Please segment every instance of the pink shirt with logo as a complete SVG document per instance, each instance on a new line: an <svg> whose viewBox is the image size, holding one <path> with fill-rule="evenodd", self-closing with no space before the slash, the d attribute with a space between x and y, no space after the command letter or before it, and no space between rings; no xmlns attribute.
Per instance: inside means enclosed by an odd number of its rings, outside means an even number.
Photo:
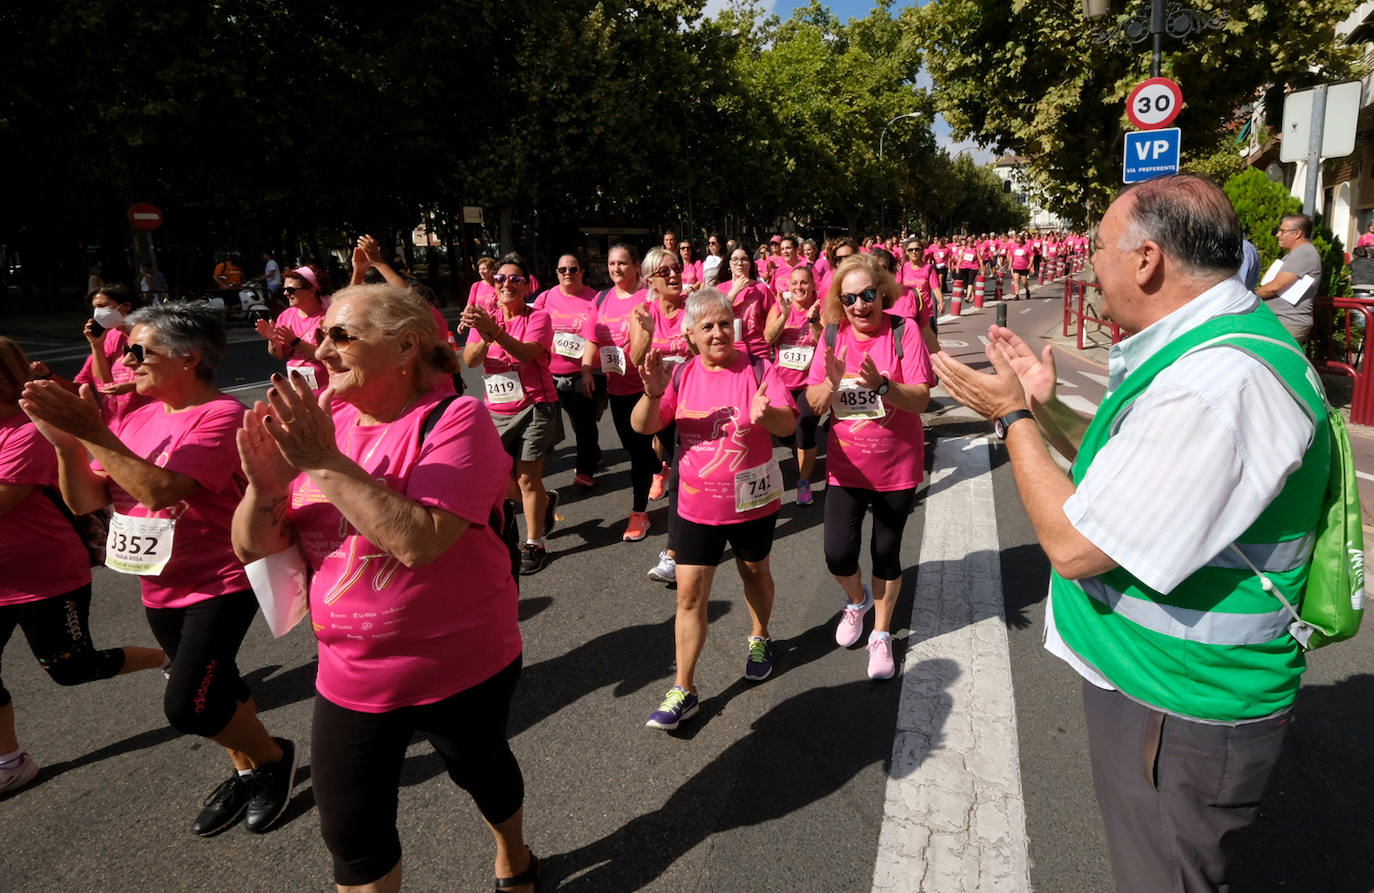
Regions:
<svg viewBox="0 0 1374 893"><path fill-rule="evenodd" d="M681 517L697 523L714 525L739 523L765 517L780 510L780 498L743 513L736 512L736 474L765 464L773 457L772 436L762 425L749 424L749 409L760 383L753 364L759 364L769 400L773 407L786 406L796 413L796 404L776 368L764 360L753 360L739 351L728 366L714 370L707 369L698 357L687 363L674 376L658 405L662 424L676 423L680 446L676 465L680 476L677 509Z"/></svg>
<svg viewBox="0 0 1374 893"><path fill-rule="evenodd" d="M586 286L576 295L565 292L560 284L544 292L535 301L533 307L548 314L555 334L564 333L572 334L587 340L594 340L597 291ZM550 372L555 375L567 375L580 373L582 366L581 357L574 359L558 352L555 345L551 350L549 364Z"/></svg>
<svg viewBox="0 0 1374 893"><path fill-rule="evenodd" d="M880 419L836 419L832 414L827 451L827 479L830 484L879 491L892 491L913 488L923 477L924 460L923 429L919 413L901 411L885 404L885 416ZM902 335L903 357L898 361L892 328L885 315L883 327L875 337L866 340L858 337L848 322L842 323L837 331L834 350L836 355L844 355L847 376L856 375L866 355L871 355L880 372L894 382L934 385L936 378L918 326L910 322L904 323ZM817 350L807 381L808 386L826 381L825 351L824 347Z"/></svg>
<svg viewBox="0 0 1374 893"><path fill-rule="evenodd" d="M33 487L28 494L0 517L0 606L36 601L71 592L92 582L85 548L72 525L56 506L44 488L57 495L57 460L55 450L22 411L0 420L0 484Z"/></svg>
<svg viewBox="0 0 1374 893"><path fill-rule="evenodd" d="M794 263L788 264L783 258L778 258L775 264L770 284L772 290L775 294L779 294L783 291L787 290L792 272L799 267L810 267L809 262L803 257L799 256Z"/></svg>
<svg viewBox="0 0 1374 893"><path fill-rule="evenodd" d="M88 356L73 381L79 384L89 384L96 392L105 422L110 425L133 410L151 401L133 390L123 394L103 394L99 392L93 368L93 357ZM122 362L127 341L127 334L117 328L107 330L103 338L101 349L109 362L113 384L131 384L134 379L133 371Z"/></svg>
<svg viewBox="0 0 1374 893"><path fill-rule="evenodd" d="M155 402L139 408L121 420L114 433L136 455L166 469L185 475L200 485L197 490L171 508L153 511L139 503L112 478L108 481L114 512L133 518L171 518L176 520L171 557L161 575L140 575L143 603L150 608L182 608L214 597L250 589L246 575L231 546L230 531L233 513L247 488L236 447L236 433L242 422L245 406L230 395L221 395L205 403L176 412L169 411L164 403ZM97 461L91 467L104 472Z"/></svg>
<svg viewBox="0 0 1374 893"><path fill-rule="evenodd" d="M654 332L650 346L652 350L657 350L666 362L672 362L671 357L681 357L684 362L694 357L694 353L683 331L685 320L685 309L681 306L674 312L669 313L664 311L660 301L653 299L647 299L654 324Z"/></svg>
<svg viewBox="0 0 1374 893"><path fill-rule="evenodd" d="M298 476L291 487L291 517L310 568L310 616L319 647L318 692L330 701L351 710L374 713L439 701L484 681L514 661L523 648L517 622L517 593L505 544L487 524L493 508L502 504L511 467L488 411L474 398L462 397L450 402L421 445L419 426L444 393L434 389L390 424L359 425L355 407L336 401L334 413L337 446L378 481L420 503L447 511L471 524L447 551L425 564L409 568L358 533L305 474Z"/></svg>
<svg viewBox="0 0 1374 893"><path fill-rule="evenodd" d="M978 249L972 246L967 246L959 250L958 257L958 268L962 270L975 270L980 268L980 261Z"/></svg>
<svg viewBox="0 0 1374 893"><path fill-rule="evenodd" d="M636 292L622 295L614 287L606 296L596 311L594 331L597 344L602 347L617 347L624 353L624 374L606 370L607 394L621 396L642 393L643 385L640 375L630 356L631 331L635 324L633 310L647 300L647 291L642 289Z"/></svg>
<svg viewBox="0 0 1374 893"><path fill-rule="evenodd" d="M795 302L790 304L787 318L775 346L779 352L788 347L815 347L818 341L815 331L808 318L809 309L802 309ZM775 369L789 391L794 391L805 386L808 369L804 370L793 369L783 365L780 360Z"/></svg>
<svg viewBox="0 0 1374 893"><path fill-rule="evenodd" d="M683 261L684 268L681 277L682 284L704 283L703 268L703 262L699 260L690 262Z"/></svg>
<svg viewBox="0 0 1374 893"><path fill-rule="evenodd" d="M505 332L517 341L540 344L546 350L530 362L519 362L495 341L490 344L483 365L484 375L518 372L522 388L520 400L502 403L486 398L486 407L491 412L509 415L520 411L535 402L557 402L557 395L549 366L554 334L550 316L541 310L528 308L507 320L500 310L491 317ZM483 340L477 329L469 330L467 344L479 343Z"/></svg>
<svg viewBox="0 0 1374 893"><path fill-rule="evenodd" d="M323 326L323 321L328 307L323 301L318 314L308 316L295 307L287 307L276 319L276 326L285 326L304 342L317 346L316 331ZM293 351L286 360L287 370L312 368L317 389L322 389L328 385L328 373L323 364L305 359Z"/></svg>
<svg viewBox="0 0 1374 893"><path fill-rule="evenodd" d="M499 298L494 286L480 278L471 286L466 306L480 306L490 315L494 315L499 305Z"/></svg>

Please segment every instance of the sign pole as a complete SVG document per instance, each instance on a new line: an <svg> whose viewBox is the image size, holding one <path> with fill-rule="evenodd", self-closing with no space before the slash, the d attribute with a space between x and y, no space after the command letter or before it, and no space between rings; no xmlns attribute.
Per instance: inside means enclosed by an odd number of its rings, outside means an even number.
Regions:
<svg viewBox="0 0 1374 893"><path fill-rule="evenodd" d="M1312 104L1306 165L1306 181L1303 207L1304 213L1310 216L1315 213L1317 193L1321 168L1321 152L1323 144L1327 85L1323 84L1313 88Z"/></svg>

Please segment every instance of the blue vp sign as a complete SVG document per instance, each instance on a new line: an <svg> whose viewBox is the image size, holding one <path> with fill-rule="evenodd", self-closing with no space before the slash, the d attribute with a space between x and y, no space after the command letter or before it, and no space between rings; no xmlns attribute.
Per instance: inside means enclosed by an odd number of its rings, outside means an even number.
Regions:
<svg viewBox="0 0 1374 893"><path fill-rule="evenodd" d="M1175 174L1179 171L1180 148L1180 128L1167 128L1157 130L1130 132L1125 133L1123 176L1123 183L1134 183L1165 175Z"/></svg>

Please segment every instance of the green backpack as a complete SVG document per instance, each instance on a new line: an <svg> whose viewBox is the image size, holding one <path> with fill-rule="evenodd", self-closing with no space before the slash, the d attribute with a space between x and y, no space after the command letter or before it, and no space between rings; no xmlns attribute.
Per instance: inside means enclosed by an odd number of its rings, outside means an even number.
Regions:
<svg viewBox="0 0 1374 893"><path fill-rule="evenodd" d="M1344 417L1327 403L1328 419L1327 431L1331 446L1331 466L1323 510L1318 522L1310 572L1301 597L1301 610L1296 610L1292 602L1272 584L1269 578L1255 567L1235 544L1230 547L1260 578L1262 587L1281 601L1293 619L1288 631L1306 651L1354 637L1359 628L1364 610L1364 573L1362 512L1354 463ZM1325 403L1325 390L1318 388Z"/></svg>

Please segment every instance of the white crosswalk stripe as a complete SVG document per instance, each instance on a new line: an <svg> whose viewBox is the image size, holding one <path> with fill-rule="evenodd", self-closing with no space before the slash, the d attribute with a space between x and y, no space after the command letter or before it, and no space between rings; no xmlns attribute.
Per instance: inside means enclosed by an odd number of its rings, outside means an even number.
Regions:
<svg viewBox="0 0 1374 893"><path fill-rule="evenodd" d="M987 438L940 439L926 506L918 582L902 676L902 689L872 890L938 893L979 890L1029 891L1029 865L1013 689L1006 630Z"/></svg>

